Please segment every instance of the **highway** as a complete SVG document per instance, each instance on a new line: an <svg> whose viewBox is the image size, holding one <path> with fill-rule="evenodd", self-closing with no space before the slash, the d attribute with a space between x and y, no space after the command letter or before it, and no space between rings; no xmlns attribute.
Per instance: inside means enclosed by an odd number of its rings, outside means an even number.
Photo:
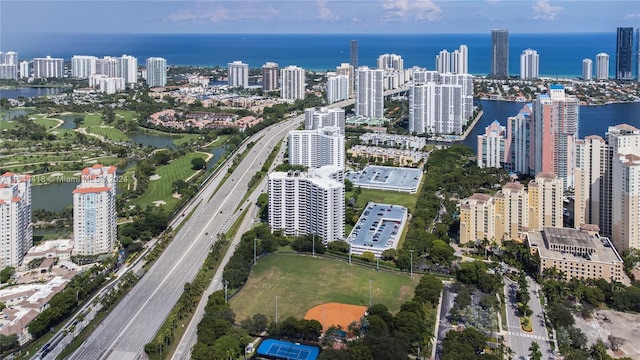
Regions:
<svg viewBox="0 0 640 360"><path fill-rule="evenodd" d="M191 349L195 344L197 340L197 326L202 319L209 295L216 291L224 289L223 282L223 274L224 266L220 266L214 276L213 280L201 299L192 318L185 331L171 359L179 360L190 358ZM261 192L267 192L267 178L265 177L254 193L250 195L248 202L249 209L246 216L240 226L231 244L230 249L235 249L236 245L240 242L242 236L246 231L250 230L254 223L258 221L258 215L259 207L256 205L257 199ZM276 159L271 166L271 170L281 162L277 159L282 159L286 147L282 146ZM228 250L221 264L226 264L234 252ZM302 120L298 118L295 121Z"/></svg>
<svg viewBox="0 0 640 360"><path fill-rule="evenodd" d="M145 357L143 349L145 344L150 342L183 291L184 283L192 281L204 260L211 245L216 240L216 234L226 232L241 213L238 208L247 190L247 183L264 162L275 145L284 138L289 131L300 126L300 116L269 127L256 134L240 148L240 152L244 150L249 141L256 142L249 153L216 193L211 196L226 174L231 162L227 162L209 182L199 192L183 214L194 208L192 216L185 222L165 251L139 282L121 301L83 344L68 359L140 359ZM247 205L252 201L246 201Z"/></svg>

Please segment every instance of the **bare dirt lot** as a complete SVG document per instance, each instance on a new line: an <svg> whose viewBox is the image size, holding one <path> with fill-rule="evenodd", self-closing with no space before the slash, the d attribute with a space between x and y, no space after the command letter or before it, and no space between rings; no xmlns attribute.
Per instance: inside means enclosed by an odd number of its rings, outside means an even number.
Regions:
<svg viewBox="0 0 640 360"><path fill-rule="evenodd" d="M576 322L575 326L581 329L587 337L589 345L594 344L599 338L606 343L609 335L613 335L624 339L626 343L621 346L619 351L614 354L610 349L609 354L617 358L626 356L635 359L640 359L640 341L637 340L640 338L640 314L626 313L610 310L599 310L593 313L592 319L586 320L579 316L574 316Z"/></svg>

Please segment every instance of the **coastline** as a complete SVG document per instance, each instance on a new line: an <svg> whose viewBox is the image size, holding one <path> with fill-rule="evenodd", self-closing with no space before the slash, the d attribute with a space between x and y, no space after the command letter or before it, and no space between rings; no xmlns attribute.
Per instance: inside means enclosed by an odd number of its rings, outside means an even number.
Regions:
<svg viewBox="0 0 640 360"><path fill-rule="evenodd" d="M465 141L468 136L474 128L482 116L483 114L483 110L480 110L479 112L472 122L467 128L464 132L456 141Z"/></svg>

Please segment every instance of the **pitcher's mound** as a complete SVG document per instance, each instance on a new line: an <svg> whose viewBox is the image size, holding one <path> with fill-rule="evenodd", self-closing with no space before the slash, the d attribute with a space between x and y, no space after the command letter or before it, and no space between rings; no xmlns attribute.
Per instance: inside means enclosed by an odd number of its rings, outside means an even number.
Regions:
<svg viewBox="0 0 640 360"><path fill-rule="evenodd" d="M364 315L367 310L367 306L362 306L338 303L326 303L314 307L305 314L304 319L309 320L317 320L322 324L324 333L330 326L341 326L342 329L346 331L350 323L356 321L359 325L360 320Z"/></svg>

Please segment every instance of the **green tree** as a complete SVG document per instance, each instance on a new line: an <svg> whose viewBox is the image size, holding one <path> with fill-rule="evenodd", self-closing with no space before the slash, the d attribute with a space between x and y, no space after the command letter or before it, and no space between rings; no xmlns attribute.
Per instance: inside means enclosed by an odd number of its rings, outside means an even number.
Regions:
<svg viewBox="0 0 640 360"><path fill-rule="evenodd" d="M191 160L192 169L195 170L200 170L205 168L207 164L205 160L203 158L197 157Z"/></svg>
<svg viewBox="0 0 640 360"><path fill-rule="evenodd" d="M538 343L534 341L529 348L529 355L530 359L535 360L541 360L542 356L542 354L540 350L540 347Z"/></svg>

